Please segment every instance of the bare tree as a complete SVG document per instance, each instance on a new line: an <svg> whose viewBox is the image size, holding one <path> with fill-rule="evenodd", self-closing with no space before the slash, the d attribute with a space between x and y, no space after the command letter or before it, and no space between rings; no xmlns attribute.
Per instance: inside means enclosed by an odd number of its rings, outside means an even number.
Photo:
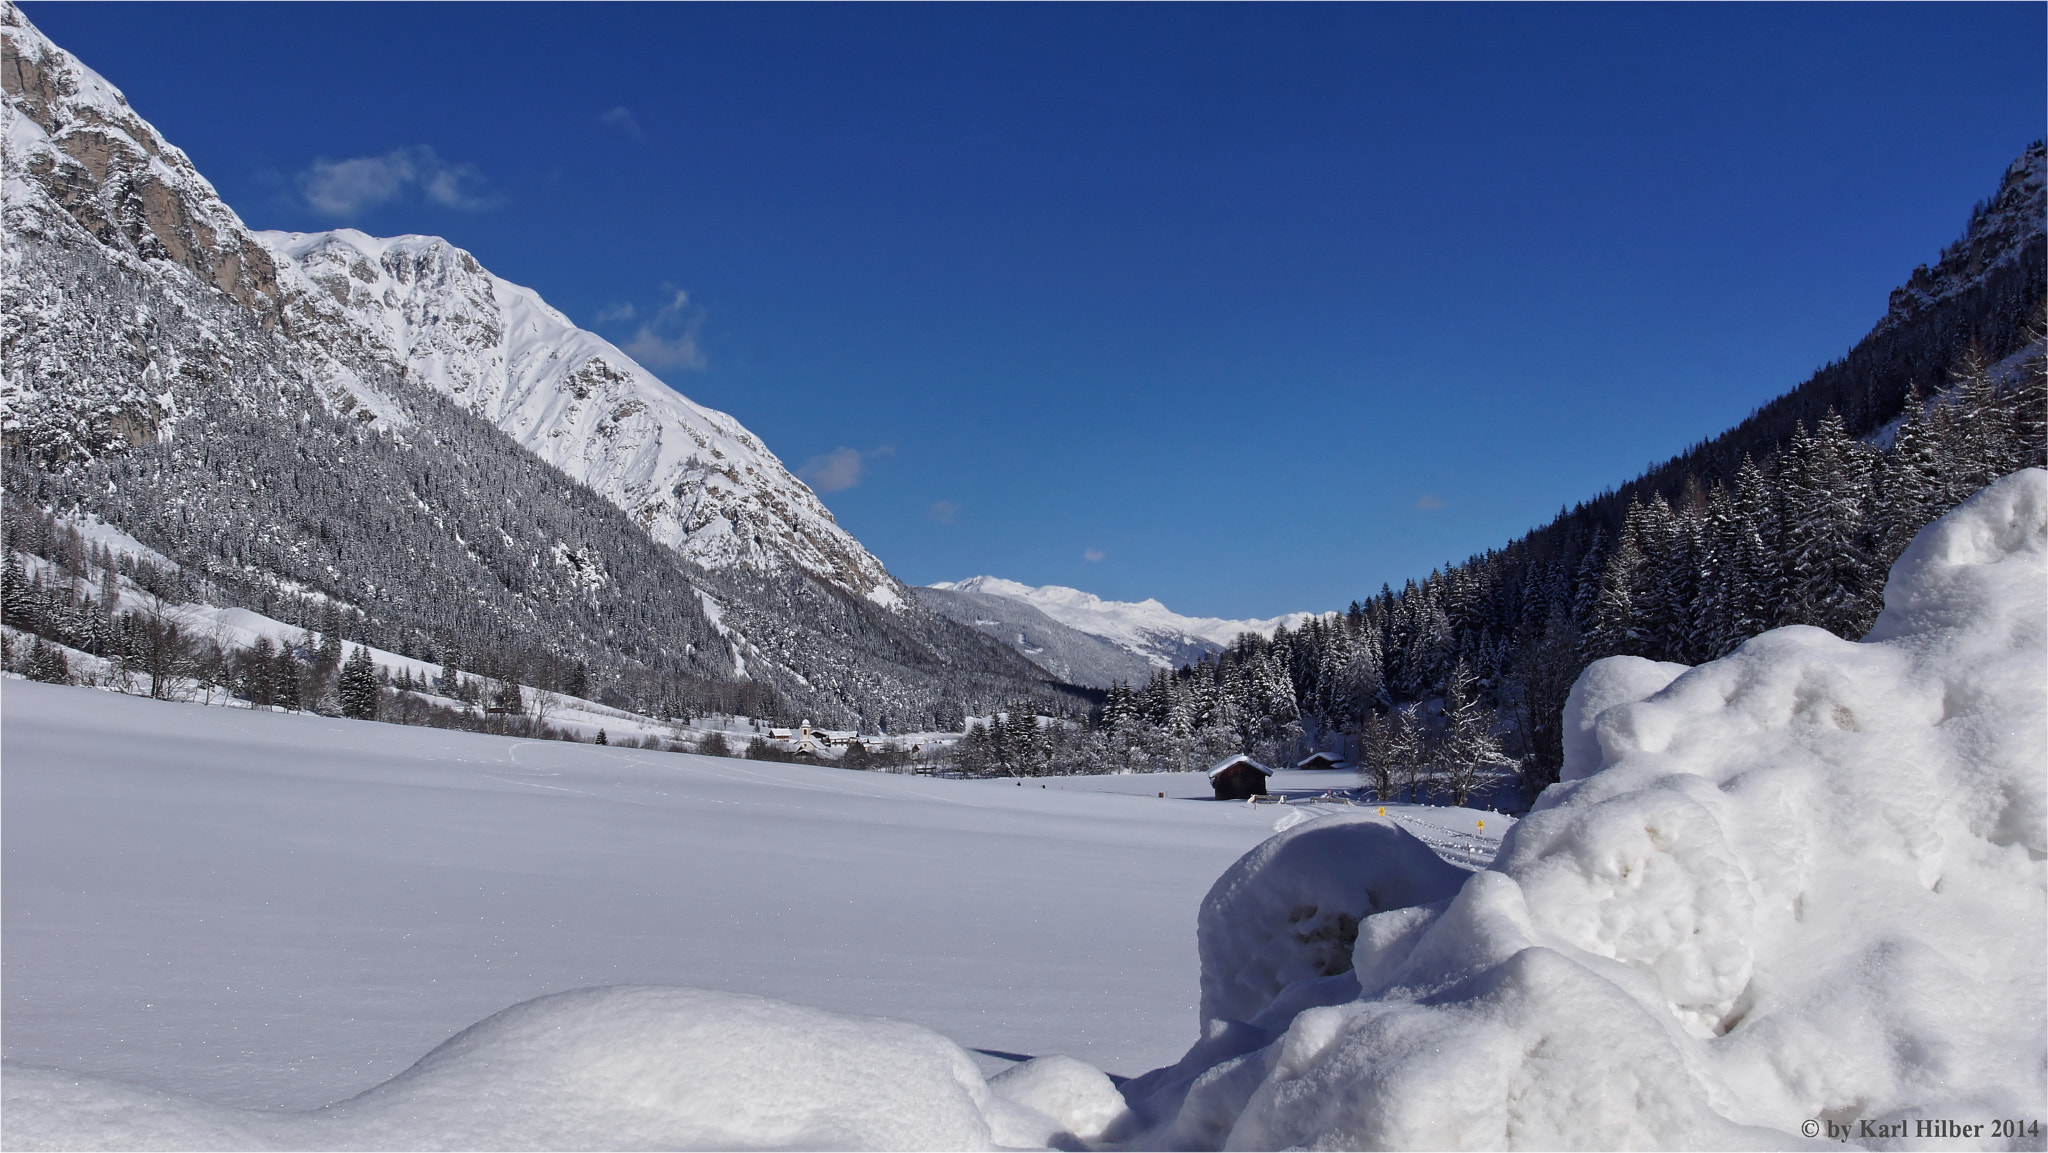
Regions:
<svg viewBox="0 0 2048 1153"><path fill-rule="evenodd" d="M179 682L192 674L195 652L192 640L172 614L170 607L160 595L148 593L135 633L141 647L142 664L151 681L150 697L162 700L180 699L182 695L189 695L189 688Z"/></svg>

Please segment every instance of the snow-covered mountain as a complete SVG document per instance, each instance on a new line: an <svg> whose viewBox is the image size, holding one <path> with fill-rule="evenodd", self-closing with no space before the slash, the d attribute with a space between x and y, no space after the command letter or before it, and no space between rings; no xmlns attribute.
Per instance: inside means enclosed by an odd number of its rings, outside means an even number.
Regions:
<svg viewBox="0 0 2048 1153"><path fill-rule="evenodd" d="M714 706L842 724L955 725L962 709L985 711L1028 697L1049 713L1079 706L1019 653L920 605L738 421L684 399L620 351L443 239L251 232L185 155L135 112L115 86L45 38L11 2L0 0L0 181L0 436L5 493L19 516L98 517L177 563L179 599L255 610L304 628L344 627L353 639L408 656L547 682L581 665L624 705L667 716Z"/></svg>
<svg viewBox="0 0 2048 1153"><path fill-rule="evenodd" d="M277 263L283 320L294 335L328 347L363 348L416 383L429 385L509 434L516 442L620 507L652 537L706 567L775 568L787 562L886 605L901 604L896 581L777 458L733 417L689 401L602 337L579 328L534 292L489 273L469 253L436 236L375 238L351 229L314 233L261 232L254 235ZM331 383L384 421L394 418L379 407L380 390L336 356Z"/></svg>
<svg viewBox="0 0 2048 1153"><path fill-rule="evenodd" d="M179 265L256 313L263 326L288 336L329 406L402 435L409 421L392 379L431 387L510 435L517 443L626 512L650 537L706 567L774 571L789 564L884 605L902 605L898 583L779 460L735 419L687 400L607 341L576 326L532 291L491 275L466 251L435 237L373 238L353 230L305 234L250 231L184 154L133 111L116 87L50 42L10 5L5 8L6 198L10 239L57 240L44 208L66 213L102 244L149 264ZM82 396L72 386L58 408L96 410L114 438L131 443L176 422L175 395L144 370L135 379L99 382L100 395ZM50 415L32 380L10 379L0 386L0 415L20 425ZM16 267L24 249L11 242L4 259ZM88 455L106 446L80 444Z"/></svg>
<svg viewBox="0 0 2048 1153"><path fill-rule="evenodd" d="M915 599L927 608L1007 645L1062 682L1104 689L1117 682L1144 683L1156 667L1149 659L1107 638L1086 633L1056 621L1024 600L924 586L910 589Z"/></svg>
<svg viewBox="0 0 2048 1153"><path fill-rule="evenodd" d="M1080 632L1108 640L1128 652L1142 657L1154 668L1174 668L1223 649L1238 636L1249 631L1270 637L1279 627L1296 628L1318 614L1299 612L1263 620L1234 620L1186 617L1171 611L1154 598L1138 602L1107 601L1077 589L1054 585L1034 587L984 574L957 582L937 582L927 587L980 597L1023 603L1059 623Z"/></svg>

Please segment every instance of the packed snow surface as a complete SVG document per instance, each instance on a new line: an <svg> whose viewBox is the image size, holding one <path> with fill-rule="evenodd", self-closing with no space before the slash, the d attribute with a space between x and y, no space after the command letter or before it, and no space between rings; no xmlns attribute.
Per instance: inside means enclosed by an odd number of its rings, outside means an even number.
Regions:
<svg viewBox="0 0 2048 1153"><path fill-rule="evenodd" d="M1317 614L1300 612L1263 620L1226 620L1218 618L1191 618L1172 612L1155 599L1133 602L1108 601L1076 589L1052 585L1035 587L991 576L978 576L957 582L936 582L932 588L1021 601L1074 630L1103 638L1148 659L1156 668L1174 667L1190 659L1189 648L1220 651L1246 631L1270 636L1280 627L1296 628Z"/></svg>
<svg viewBox="0 0 2048 1153"><path fill-rule="evenodd" d="M936 1033L902 1022L842 1016L757 997L688 989L626 986L567 992L516 1005L461 1032L389 1082L330 1108L294 1114L211 1106L51 1069L9 1067L4 1092L12 1148L245 1148L490 1149L590 1147L700 1149L978 1149L990 1146L989 1090L967 1053Z"/></svg>

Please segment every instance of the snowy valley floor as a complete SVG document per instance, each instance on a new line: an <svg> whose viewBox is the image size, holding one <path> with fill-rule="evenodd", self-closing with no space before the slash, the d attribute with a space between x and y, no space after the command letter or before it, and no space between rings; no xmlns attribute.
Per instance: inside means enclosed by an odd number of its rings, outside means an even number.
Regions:
<svg viewBox="0 0 2048 1153"><path fill-rule="evenodd" d="M968 1048L1020 1055L1068 1054L1125 1077L1174 1062L1198 1033L1197 906L1217 875L1298 809L1213 802L1199 774L960 782L569 744L161 702L11 680L3 687L5 1056L114 1078L228 1105L300 1109L327 1104L385 1081L462 1028L531 996L601 984L661 984L723 990L924 1024ZM1480 833L1462 811L1395 808L1453 858L1491 856L1505 817ZM1301 796L1355 783L1350 774L1285 773L1277 787ZM1011 1062L981 1054L984 1073Z"/></svg>

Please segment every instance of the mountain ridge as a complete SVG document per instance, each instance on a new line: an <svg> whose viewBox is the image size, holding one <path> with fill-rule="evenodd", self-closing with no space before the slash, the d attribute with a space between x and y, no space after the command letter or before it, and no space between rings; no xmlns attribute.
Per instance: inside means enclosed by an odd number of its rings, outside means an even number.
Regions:
<svg viewBox="0 0 2048 1153"><path fill-rule="evenodd" d="M1281 626L1292 630L1323 614L1297 612L1263 620L1233 620L1189 617L1174 613L1153 597L1140 602L1109 601L1077 589L1059 585L1031 586L984 574L956 582L937 582L925 587L985 599L993 598L1027 605L1067 628L1103 639L1161 669L1175 668L1227 648L1239 635L1249 632L1270 638Z"/></svg>

